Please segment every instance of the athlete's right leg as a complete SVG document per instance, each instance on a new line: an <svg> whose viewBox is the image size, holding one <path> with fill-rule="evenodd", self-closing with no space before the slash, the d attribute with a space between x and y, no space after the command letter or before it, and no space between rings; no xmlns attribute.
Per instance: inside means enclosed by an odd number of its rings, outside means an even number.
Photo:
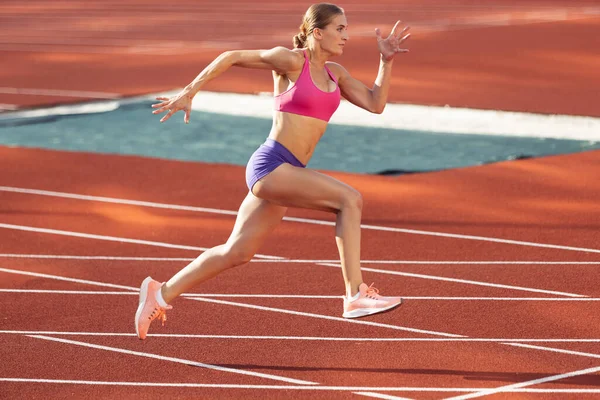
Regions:
<svg viewBox="0 0 600 400"><path fill-rule="evenodd" d="M245 264L250 261L268 234L279 224L287 209L256 197L250 192L241 204L232 233L226 243L206 251L176 274L167 282L163 285L149 277L145 279L140 288L139 304L135 317L135 326L138 337L144 339L153 320L159 318L166 319L165 311L172 308L168 303L185 291L229 268Z"/></svg>
<svg viewBox="0 0 600 400"><path fill-rule="evenodd" d="M255 197L252 193L248 193L241 205L238 214L232 233L226 243L212 248L206 251L176 274L162 286L161 294L167 303L191 288L213 277L223 271L230 268L248 263L257 251L268 235L279 224L288 208L276 205L268 201Z"/></svg>

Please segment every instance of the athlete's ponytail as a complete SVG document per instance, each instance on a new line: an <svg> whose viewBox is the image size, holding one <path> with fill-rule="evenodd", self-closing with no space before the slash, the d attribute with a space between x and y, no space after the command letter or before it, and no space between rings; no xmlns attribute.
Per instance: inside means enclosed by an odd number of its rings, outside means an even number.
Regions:
<svg viewBox="0 0 600 400"><path fill-rule="evenodd" d="M328 3L320 3L311 5L304 15L303 21L299 28L300 32L293 37L293 43L295 48L304 48L307 44L308 38L316 28L323 29L332 21L335 16L342 14L344 14L344 10L336 5Z"/></svg>

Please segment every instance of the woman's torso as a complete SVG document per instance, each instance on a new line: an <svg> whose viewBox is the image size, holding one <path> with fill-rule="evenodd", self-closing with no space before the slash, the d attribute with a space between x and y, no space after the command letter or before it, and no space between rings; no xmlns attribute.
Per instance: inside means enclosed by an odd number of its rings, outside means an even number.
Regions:
<svg viewBox="0 0 600 400"><path fill-rule="evenodd" d="M321 119L289 112L275 111L273 125L269 137L283 145L295 155L305 166L311 158L317 144L327 128L328 121ZM318 101L339 101L339 89L333 73L325 68L320 70L311 66L307 57L302 69L290 72L286 75L280 75L274 72L274 93L276 97L289 91L297 84L304 69L304 75L301 81L302 85L313 85L317 90L312 89L318 97L313 100ZM303 86L299 86L297 90L306 90ZM302 54L302 49L297 50Z"/></svg>

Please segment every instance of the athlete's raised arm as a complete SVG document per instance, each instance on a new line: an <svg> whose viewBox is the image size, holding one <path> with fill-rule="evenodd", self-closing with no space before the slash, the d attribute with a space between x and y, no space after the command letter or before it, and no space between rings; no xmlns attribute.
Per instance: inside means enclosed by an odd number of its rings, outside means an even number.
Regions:
<svg viewBox="0 0 600 400"><path fill-rule="evenodd" d="M382 38L379 28L375 30L380 56L379 72L372 88L369 88L360 81L352 77L348 71L342 66L335 63L331 63L338 75L338 81L342 95L353 104L368 111L379 114L383 112L387 101L388 94L394 57L398 53L404 53L409 51L399 46L411 35L407 32L409 28L400 29L401 21L397 21L390 35L386 39Z"/></svg>
<svg viewBox="0 0 600 400"><path fill-rule="evenodd" d="M266 50L244 50L228 51L221 54L210 64L189 84L179 93L171 98L163 97L157 97L161 102L151 106L156 109L152 114L158 114L169 111L159 122L163 122L169 119L172 115L178 111L185 111L184 121L188 124L190 119L192 99L203 86L209 81L217 77L233 66L263 69L270 69L284 76L289 71L301 69L304 61L303 55L293 51L284 47L279 46L274 48Z"/></svg>

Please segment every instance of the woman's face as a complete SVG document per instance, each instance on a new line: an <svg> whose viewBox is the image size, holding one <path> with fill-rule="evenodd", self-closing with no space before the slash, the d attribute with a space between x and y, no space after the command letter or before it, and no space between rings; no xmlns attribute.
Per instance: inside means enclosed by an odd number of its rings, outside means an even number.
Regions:
<svg viewBox="0 0 600 400"><path fill-rule="evenodd" d="M349 38L347 30L348 26L347 20L344 14L339 14L323 29L318 29L320 36L320 44L322 49L325 50L334 55L342 55L344 46Z"/></svg>

